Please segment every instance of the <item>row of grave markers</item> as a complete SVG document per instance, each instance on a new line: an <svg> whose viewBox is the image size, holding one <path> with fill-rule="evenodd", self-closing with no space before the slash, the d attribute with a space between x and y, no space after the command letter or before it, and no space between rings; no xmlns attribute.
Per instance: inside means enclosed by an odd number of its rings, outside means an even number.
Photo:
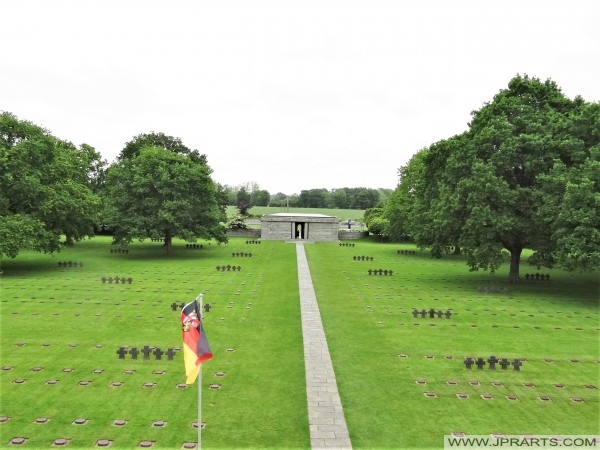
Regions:
<svg viewBox="0 0 600 450"><path fill-rule="evenodd" d="M500 359L493 355L487 359L488 368L491 370L496 370L496 364L500 365L501 369L505 370L511 365L513 366L514 370L519 371L523 363L520 359L515 359L511 362L506 358L502 358ZM467 369L471 369L474 364L479 370L483 370L483 368L486 364L486 360L481 357L477 358L476 360L472 357L465 357L464 363Z"/></svg>
<svg viewBox="0 0 600 450"><path fill-rule="evenodd" d="M525 273L525 279L528 280L546 280L546 281L550 280L550 274L542 274L538 273L532 274L527 273L526 275Z"/></svg>
<svg viewBox="0 0 600 450"><path fill-rule="evenodd" d="M150 354L154 355L156 360L161 360L163 355L166 355L168 360L172 360L176 352L174 348L169 348L166 352L157 347L153 349L153 348L146 345L139 350L135 346L128 350L126 347L120 347L116 352L118 359L125 359L125 355L129 354L133 360L137 360L140 353L143 354L143 360L150 360Z"/></svg>
<svg viewBox="0 0 600 450"><path fill-rule="evenodd" d="M129 249L124 248L120 248L112 249L111 247L110 252L111 253L123 254L127 254L129 253Z"/></svg>
<svg viewBox="0 0 600 450"><path fill-rule="evenodd" d="M237 270L238 272L241 271L241 266L228 265L225 265L221 266L216 266L216 270L219 271L235 271Z"/></svg>
<svg viewBox="0 0 600 450"><path fill-rule="evenodd" d="M393 270L381 269L376 269L374 270L370 269L367 271L369 275L382 275L386 276L388 275L392 276L393 274Z"/></svg>
<svg viewBox="0 0 600 450"><path fill-rule="evenodd" d="M126 283L131 284L133 280L133 278L129 277L128 278L115 276L117 277L111 278L113 277L102 277L101 279L102 283L106 283L107 282L110 284L114 283L117 284L120 282L124 285Z"/></svg>
<svg viewBox="0 0 600 450"><path fill-rule="evenodd" d="M67 262L58 262L58 267L82 267L84 266L83 262L77 262L69 261Z"/></svg>
<svg viewBox="0 0 600 450"><path fill-rule="evenodd" d="M174 311L182 310L186 303L181 303L179 304L175 302L174 302L170 305L173 312ZM208 303L206 303L203 307L204 312L210 312L210 309L213 307Z"/></svg>
<svg viewBox="0 0 600 450"><path fill-rule="evenodd" d="M423 309L420 311L413 309L412 312L413 318L417 318L420 314L421 318L425 318L428 314L430 318L436 318L434 317L440 318L444 317L448 319L452 316L452 312L450 310L446 310L444 313L442 310L436 310L432 308L427 311L427 310Z"/></svg>

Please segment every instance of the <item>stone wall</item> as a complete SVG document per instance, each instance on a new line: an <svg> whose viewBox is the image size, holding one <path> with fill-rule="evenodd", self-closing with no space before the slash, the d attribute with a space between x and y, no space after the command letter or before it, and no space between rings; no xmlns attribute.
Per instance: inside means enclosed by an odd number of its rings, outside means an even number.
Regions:
<svg viewBox="0 0 600 450"><path fill-rule="evenodd" d="M370 236L368 231L363 231L355 230L357 231L345 230L339 230L338 233L338 239L341 240L355 240Z"/></svg>
<svg viewBox="0 0 600 450"><path fill-rule="evenodd" d="M261 229L242 229L238 230L228 230L227 234L229 238L230 237L243 237L248 238L257 239L261 237Z"/></svg>

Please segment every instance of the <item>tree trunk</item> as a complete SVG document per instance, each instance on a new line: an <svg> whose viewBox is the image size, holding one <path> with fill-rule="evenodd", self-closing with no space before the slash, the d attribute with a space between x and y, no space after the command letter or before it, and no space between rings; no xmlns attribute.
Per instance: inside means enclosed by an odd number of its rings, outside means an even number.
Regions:
<svg viewBox="0 0 600 450"><path fill-rule="evenodd" d="M514 248L510 250L509 248L511 257L510 259L509 282L520 282L519 270L520 262L520 258L522 250L521 248Z"/></svg>
<svg viewBox="0 0 600 450"><path fill-rule="evenodd" d="M454 248L453 254L456 255L460 255L461 253L461 248L457 245L455 245Z"/></svg>
<svg viewBox="0 0 600 450"><path fill-rule="evenodd" d="M166 247L166 253L169 254L169 252L172 242L172 237L170 231L167 231L166 233L165 231L164 244Z"/></svg>

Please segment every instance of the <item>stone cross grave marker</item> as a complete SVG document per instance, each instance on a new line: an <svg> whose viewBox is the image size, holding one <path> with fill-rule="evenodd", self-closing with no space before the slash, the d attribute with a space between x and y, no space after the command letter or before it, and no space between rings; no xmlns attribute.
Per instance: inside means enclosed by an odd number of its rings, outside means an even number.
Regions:
<svg viewBox="0 0 600 450"><path fill-rule="evenodd" d="M511 363L514 368L514 370L519 371L522 364L521 360L517 359L516 359Z"/></svg>
<svg viewBox="0 0 600 450"><path fill-rule="evenodd" d="M173 360L174 354L175 356L175 352L174 348L168 348L167 352L165 353L167 356L168 360Z"/></svg>
<svg viewBox="0 0 600 450"><path fill-rule="evenodd" d="M143 355L143 359L146 360L150 359L149 358L149 356L152 351L150 347L146 345L146 346L143 347L141 351Z"/></svg>

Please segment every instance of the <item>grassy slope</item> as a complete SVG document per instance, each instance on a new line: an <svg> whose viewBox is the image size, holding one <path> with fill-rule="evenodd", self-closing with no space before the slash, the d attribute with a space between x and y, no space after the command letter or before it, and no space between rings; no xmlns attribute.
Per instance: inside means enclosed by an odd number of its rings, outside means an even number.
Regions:
<svg viewBox="0 0 600 450"><path fill-rule="evenodd" d="M296 208L292 207L288 208L278 207L268 207L254 206L249 211L250 214L254 216L259 217L265 214L284 213L284 212L304 214L323 214L337 217L340 221L351 219L354 221L362 221L365 210L343 209L311 208ZM239 212L235 206L228 206L227 211L229 218Z"/></svg>

